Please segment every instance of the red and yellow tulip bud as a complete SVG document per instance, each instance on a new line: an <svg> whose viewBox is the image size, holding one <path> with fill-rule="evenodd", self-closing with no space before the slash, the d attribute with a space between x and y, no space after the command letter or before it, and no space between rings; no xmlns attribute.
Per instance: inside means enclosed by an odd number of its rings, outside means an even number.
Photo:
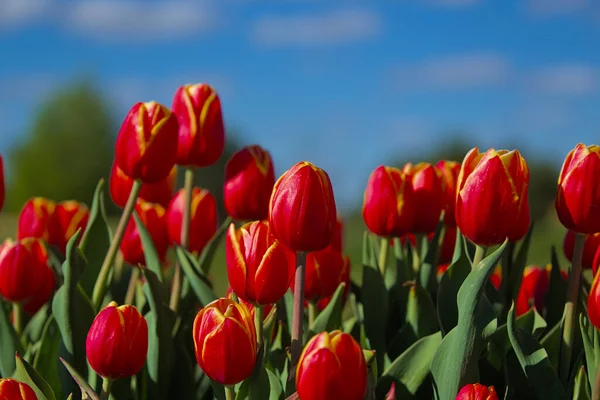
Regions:
<svg viewBox="0 0 600 400"><path fill-rule="evenodd" d="M411 232L426 234L435 231L440 218L441 213L445 207L445 190L443 177L438 168L428 163L420 163L414 166L410 162L404 166L403 171L412 184L413 197L416 204L415 211L415 218Z"/></svg>
<svg viewBox="0 0 600 400"><path fill-rule="evenodd" d="M13 302L22 302L26 303L38 297L48 283L49 277L52 271L48 264L48 255L45 246L39 239L31 238L27 238L22 240L14 242L9 239L4 242L0 247L0 294L7 300Z"/></svg>
<svg viewBox="0 0 600 400"><path fill-rule="evenodd" d="M37 396L31 387L25 383L13 379L7 378L2 378L0 381L0 399L11 400L37 400Z"/></svg>
<svg viewBox="0 0 600 400"><path fill-rule="evenodd" d="M455 211L457 184L458 177L461 167L461 163L453 161L441 160L436 165L442 175L444 181L445 203L444 211L445 209L444 224L451 227L456 226Z"/></svg>
<svg viewBox="0 0 600 400"><path fill-rule="evenodd" d="M338 330L330 333L322 332L313 337L306 345L300 357L296 373L296 388L300 399L321 400L339 399L352 400L362 400L365 396L367 385L367 368L362 349L351 335Z"/></svg>
<svg viewBox="0 0 600 400"><path fill-rule="evenodd" d="M190 219L190 233L188 247L190 252L199 254L201 252L217 231L217 209L216 200L207 189L193 188L192 195ZM181 236L185 203L185 194L183 188L173 198L170 203L167 212L167 225L170 244L181 245Z"/></svg>
<svg viewBox="0 0 600 400"><path fill-rule="evenodd" d="M0 156L0 211L2 210L5 200L5 181L4 172L3 159L1 155Z"/></svg>
<svg viewBox="0 0 600 400"><path fill-rule="evenodd" d="M454 254L455 247L457 234L457 230L456 226L446 226L442 241L441 247L439 251L438 265L441 264L446 264L451 262ZM434 236L430 236L430 240L432 240Z"/></svg>
<svg viewBox="0 0 600 400"><path fill-rule="evenodd" d="M525 268L519 293L516 302L516 314L519 316L525 313L533 306L539 313L543 313L545 306L545 301L549 288L551 265L548 265L544 268L540 268L536 266L529 266ZM567 276L565 272L561 271L562 278L567 281Z"/></svg>
<svg viewBox="0 0 600 400"><path fill-rule="evenodd" d="M238 298L238 302L243 304L247 307L250 312L252 317L254 318L255 312L255 308L253 304L239 297ZM270 313L274 306L273 304L267 304L263 306L263 321L268 317ZM234 292L230 285L229 286L226 293L226 297L233 300L233 296Z"/></svg>
<svg viewBox="0 0 600 400"><path fill-rule="evenodd" d="M166 211L160 204L146 202L142 200L138 200L135 210L149 233L152 239L160 260L164 260L166 255L169 243L167 230ZM136 223L132 215L127 225L120 248L124 261L132 265L146 265L142 243Z"/></svg>
<svg viewBox="0 0 600 400"><path fill-rule="evenodd" d="M268 219L269 202L275 181L274 169L270 153L259 146L253 145L236 152L227 163L225 169L224 200L225 209L233 219L245 221Z"/></svg>
<svg viewBox="0 0 600 400"><path fill-rule="evenodd" d="M29 237L36 238L49 242L51 233L49 229L51 217L55 209L56 205L53 201L42 197L36 197L27 201L22 208L18 220L18 226L17 239L24 239Z"/></svg>
<svg viewBox="0 0 600 400"><path fill-rule="evenodd" d="M278 240L292 251L299 252L308 252L322 250L330 244L334 233L337 216L336 207L333 191L329 177L325 171L305 161L298 163L282 175L275 184L270 202L269 215L270 226Z"/></svg>
<svg viewBox="0 0 600 400"><path fill-rule="evenodd" d="M600 246L600 233L586 235L586 237L583 251L582 262L582 267L585 269L591 269L593 266L595 254ZM573 261L574 243L576 234L572 231L567 231L563 244L564 255L569 261Z"/></svg>
<svg viewBox="0 0 600 400"><path fill-rule="evenodd" d="M76 232L80 229L84 231L87 225L89 217L89 209L85 204L74 201L67 201L57 204L50 218L48 228L50 232L48 243L55 246L62 252L65 253L67 243Z"/></svg>
<svg viewBox="0 0 600 400"><path fill-rule="evenodd" d="M164 179L156 183L151 183L143 184L139 193L139 198L148 202L157 203L167 208L172 197L177 174L177 168L173 167L169 175ZM133 180L129 177L113 162L109 183L109 189L111 198L117 207L124 208L129 197L133 184Z"/></svg>
<svg viewBox="0 0 600 400"><path fill-rule="evenodd" d="M256 304L263 305L274 303L281 299L287 290L295 267L294 255L279 242L270 231L268 221L256 221L248 223L236 230L233 222L229 228L226 239L226 261L229 281L232 288L239 298Z"/></svg>
<svg viewBox="0 0 600 400"><path fill-rule="evenodd" d="M459 392L455 400L499 400L496 392L494 386L487 386L477 383L473 384L468 384L463 387Z"/></svg>
<svg viewBox="0 0 600 400"><path fill-rule="evenodd" d="M497 150L491 149L482 154L477 148L473 148L466 156L462 165L458 180L458 190L456 200L456 220L458 227L463 235L475 244L482 246L490 246L500 244L507 238L512 241L520 240L528 231L530 224L530 213L528 197L529 175L529 169L524 159L517 150Z"/></svg>
<svg viewBox="0 0 600 400"><path fill-rule="evenodd" d="M117 302L110 302L95 318L88 333L86 341L86 353L89 364L97 374L105 378L116 379L129 377L137 374L145 364L148 350L148 326L145 319L135 306L129 305L117 306Z"/></svg>
<svg viewBox="0 0 600 400"><path fill-rule="evenodd" d="M341 282L343 282L350 269L350 262L349 258L330 248L319 251L308 253L306 260L306 272L304 298L308 301L317 301L331 296L335 291ZM295 275L292 280L290 288L294 291Z"/></svg>
<svg viewBox="0 0 600 400"><path fill-rule="evenodd" d="M209 85L201 84L186 85L178 88L174 96L172 107L173 112L177 117L179 124L179 139L176 161L178 165L203 167L214 164L223 153L225 140L225 132L220 100L215 90Z"/></svg>
<svg viewBox="0 0 600 400"><path fill-rule="evenodd" d="M341 273L340 274L340 278L338 284L342 282L346 283L342 296L342 305L345 305L346 300L347 300L350 289L350 273L351 265L349 257L344 257L344 265ZM329 303L331 301L332 295L320 299L317 303L317 307L319 311L322 311Z"/></svg>
<svg viewBox="0 0 600 400"><path fill-rule="evenodd" d="M416 210L412 188L411 179L398 169L393 167L379 166L370 175L364 195L362 213L363 218L368 229L375 234L384 237L400 237L410 232L414 224Z"/></svg>
<svg viewBox="0 0 600 400"><path fill-rule="evenodd" d="M595 275L589 292L587 304L588 317L593 326L600 330L600 273L596 273Z"/></svg>
<svg viewBox="0 0 600 400"><path fill-rule="evenodd" d="M177 119L168 108L156 102L152 101L145 103L139 102L132 107L121 126L117 139L115 153L115 162L125 175L134 180L139 180L144 183L156 183L167 178L171 172L175 162L177 152L178 132L178 126Z"/></svg>
<svg viewBox="0 0 600 400"><path fill-rule="evenodd" d="M600 146L595 145L587 146L579 143L567 156L563 164L559 177L557 194L555 205L559 219L566 228L575 232L585 234L591 234L600 232L600 194L600 186L589 183L594 181L595 177L600 176Z"/></svg>
<svg viewBox="0 0 600 400"><path fill-rule="evenodd" d="M194 321L193 332L196 359L200 367L209 378L223 385L234 385L244 380L250 376L254 368L257 357L256 331L252 315L245 305L226 298L221 298L209 304L199 311Z"/></svg>

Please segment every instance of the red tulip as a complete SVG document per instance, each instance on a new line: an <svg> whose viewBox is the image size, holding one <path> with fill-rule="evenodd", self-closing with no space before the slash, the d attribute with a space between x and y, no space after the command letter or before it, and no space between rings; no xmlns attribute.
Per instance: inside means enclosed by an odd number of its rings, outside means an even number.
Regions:
<svg viewBox="0 0 600 400"><path fill-rule="evenodd" d="M121 127L117 138L115 154L115 162L125 175L135 180L139 180L144 183L156 183L166 179L171 172L174 165L177 152L178 130L177 119L168 108L155 101L144 103L136 103L130 110Z"/></svg>
<svg viewBox="0 0 600 400"><path fill-rule="evenodd" d="M217 231L217 209L216 200L207 189L193 188L192 193L192 199L190 213L190 233L188 246L188 250L199 255ZM169 242L181 245L181 237L183 218L185 203L185 192L182 188L173 198L170 203L167 213L167 224L168 228Z"/></svg>
<svg viewBox="0 0 600 400"><path fill-rule="evenodd" d="M146 202L142 200L138 200L135 210L149 233L152 239L160 260L164 260L169 245L167 230L165 209L158 204ZM120 247L124 261L132 265L146 265L143 249L138 229L133 216L129 219Z"/></svg>
<svg viewBox="0 0 600 400"><path fill-rule="evenodd" d="M37 400L37 396L31 387L25 383L13 379L7 378L2 378L0 381L0 399L11 400Z"/></svg>
<svg viewBox="0 0 600 400"><path fill-rule="evenodd" d="M50 233L49 244L56 246L62 253L65 253L67 243L76 232L80 229L84 231L87 225L89 217L89 209L85 204L74 201L66 201L57 204L49 219L49 228Z"/></svg>
<svg viewBox="0 0 600 400"><path fill-rule="evenodd" d="M351 265L349 257L344 257L344 265L340 274L339 279L338 285L343 281L346 285L344 291L342 295L342 305L344 305L347 299L350 289L350 283L351 285L350 277L350 273ZM319 311L322 311L329 303L331 301L332 295L320 299L317 303L317 307Z"/></svg>
<svg viewBox="0 0 600 400"><path fill-rule="evenodd" d="M194 84L180 87L175 93L172 106L173 112L177 117L179 124L179 140L177 152L177 165L192 166L202 167L214 164L223 153L225 140L225 132L220 100L215 90L207 84Z"/></svg>
<svg viewBox="0 0 600 400"><path fill-rule="evenodd" d="M585 269L591 269L593 265L595 255L597 250L600 246L600 233L592 234L586 235L586 237L583 251L582 266ZM573 261L574 243L576 234L572 231L567 231L564 240L563 244L563 248L565 256L569 261Z"/></svg>
<svg viewBox="0 0 600 400"><path fill-rule="evenodd" d="M148 326L146 321L135 306L129 305L117 306L117 302L111 302L96 316L88 333L86 343L86 353L89 364L97 374L105 378L116 379L128 377L135 375L141 370L145 363L148 350Z"/></svg>
<svg viewBox="0 0 600 400"><path fill-rule="evenodd" d="M365 396L367 384L367 369L362 349L350 334L344 333L338 330L330 333L322 332L313 337L306 345L300 357L296 373L296 388L300 399L321 400L341 399L348 400L362 400Z"/></svg>
<svg viewBox="0 0 600 400"><path fill-rule="evenodd" d="M502 280L502 269L501 265L498 265L494 270L493 274L491 275L490 280L494 287L498 290L499 290Z"/></svg>
<svg viewBox="0 0 600 400"><path fill-rule="evenodd" d="M600 266L600 246L599 246L595 254L592 265L593 276L595 276L599 266Z"/></svg>
<svg viewBox="0 0 600 400"><path fill-rule="evenodd" d="M49 224L56 205L53 201L40 197L36 197L27 201L21 210L18 221L18 226L17 239L24 239L29 237L36 238L49 242L51 238L50 237Z"/></svg>
<svg viewBox="0 0 600 400"><path fill-rule="evenodd" d="M256 362L257 354L256 331L252 317L248 309L245 305L226 298L222 298L212 302L199 311L194 321L193 332L196 359L200 367L209 378L223 385L234 385L248 378L252 372Z"/></svg>
<svg viewBox="0 0 600 400"><path fill-rule="evenodd" d="M412 233L422 233L426 234L435 231L440 218L441 213L445 207L445 190L443 177L438 168L428 163L420 163L414 166L410 162L404 166L403 171L407 177L411 180L414 200L416 204L415 213L415 218L412 229Z"/></svg>
<svg viewBox="0 0 600 400"><path fill-rule="evenodd" d="M462 234L474 243L481 246L488 246L500 244L507 238L512 241L520 240L527 233L530 223L530 217L528 196L529 172L528 166L517 150L512 151L491 149L483 154L479 153L478 148L474 148L465 156L458 179L458 191L456 201L456 222Z"/></svg>
<svg viewBox="0 0 600 400"><path fill-rule="evenodd" d="M343 252L343 244L344 226L343 222L340 217L338 217L335 224L334 233L329 247L339 252Z"/></svg>
<svg viewBox="0 0 600 400"><path fill-rule="evenodd" d="M269 229L268 221L254 221L246 224L236 230L234 223L230 225L226 239L226 260L229 282L238 297L252 303L262 305L274 303L283 297L287 290L295 267L293 254L280 243L275 238Z"/></svg>
<svg viewBox="0 0 600 400"><path fill-rule="evenodd" d="M567 156L562 167L558 181L558 189L555 204L556 210L561 223L568 229L578 233L588 234L600 233L600 186L592 184L596 176L600 176L600 147L595 145L587 146L579 143Z"/></svg>
<svg viewBox="0 0 600 400"><path fill-rule="evenodd" d="M448 226L456 226L455 211L457 184L458 177L461 167L461 163L453 161L441 160L436 165L442 175L444 181L445 195L445 208L444 224Z"/></svg>
<svg viewBox="0 0 600 400"><path fill-rule="evenodd" d="M410 177L398 169L393 167L379 166L370 175L364 195L362 215L368 229L377 235L385 237L400 237L411 231L415 220L416 205Z"/></svg>
<svg viewBox="0 0 600 400"><path fill-rule="evenodd" d="M280 242L293 251L298 252L308 252L322 250L330 244L334 233L337 215L334 196L330 180L326 172L308 162L300 162L283 174L275 184L270 202L269 215L269 221L275 235Z"/></svg>
<svg viewBox="0 0 600 400"><path fill-rule="evenodd" d="M600 273L595 273L594 277L588 297L587 307L588 311L588 315L590 322L597 328L595 329L600 329Z"/></svg>
<svg viewBox="0 0 600 400"><path fill-rule="evenodd" d="M547 265L545 268L541 268L534 266L530 266L525 268L520 290L516 302L516 312L517 316L524 314L533 306L536 308L539 313L543 313L545 305L545 299L549 288L551 265ZM561 271L562 278L566 280L567 276L565 272Z"/></svg>
<svg viewBox="0 0 600 400"><path fill-rule="evenodd" d="M255 312L255 308L253 304L243 299L238 297L238 302L243 304L247 307L250 312L253 319L254 319ZM263 321L266 320L274 306L273 304L267 304L263 306ZM229 286L226 293L226 297L230 299L233 299L233 295L234 293L233 289Z"/></svg>
<svg viewBox="0 0 600 400"><path fill-rule="evenodd" d="M168 206L173 194L177 172L177 168L173 167L169 175L164 179L156 183L147 183L142 185L139 194L139 198L148 202L158 203L164 207ZM114 203L119 207L124 208L126 204L133 185L133 180L129 177L113 162L109 183L110 196Z"/></svg>
<svg viewBox="0 0 600 400"><path fill-rule="evenodd" d="M304 294L307 301L317 301L331 296L335 291L341 282L345 280L346 275L350 269L350 261L348 257L344 257L341 253L329 248L323 250L309 253L307 254L306 263L306 267L305 290ZM295 275L292 279L290 288L294 291L295 279Z"/></svg>
<svg viewBox="0 0 600 400"><path fill-rule="evenodd" d="M488 387L478 383L474 384L468 384L463 387L457 395L456 400L499 400L493 385Z"/></svg>
<svg viewBox="0 0 600 400"><path fill-rule="evenodd" d="M1 155L0 156L0 211L2 210L5 200L5 183L4 172L3 159Z"/></svg>

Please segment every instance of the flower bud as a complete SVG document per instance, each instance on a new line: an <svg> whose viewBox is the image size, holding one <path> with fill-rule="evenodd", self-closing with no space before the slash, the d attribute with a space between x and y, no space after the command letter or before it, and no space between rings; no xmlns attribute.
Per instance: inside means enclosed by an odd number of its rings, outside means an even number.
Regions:
<svg viewBox="0 0 600 400"><path fill-rule="evenodd" d="M173 112L177 117L179 124L179 138L176 164L184 166L193 166L202 167L215 164L223 152L225 140L225 132L220 100L218 95L212 87L206 84L194 84L180 87L175 93L172 106Z"/></svg>
<svg viewBox="0 0 600 400"><path fill-rule="evenodd" d="M3 207L5 200L5 183L4 172L3 159L1 155L0 156L0 212L3 208Z"/></svg>
<svg viewBox="0 0 600 400"><path fill-rule="evenodd" d="M157 203L164 207L168 206L173 194L177 173L177 169L174 165L168 177L156 183L147 183L142 185L139 194L139 198L148 202ZM129 197L133 184L133 180L129 177L113 162L109 183L109 189L111 198L117 207L124 208Z"/></svg>
<svg viewBox="0 0 600 400"><path fill-rule="evenodd" d="M338 217L335 224L334 233L329 247L339 252L343 252L343 241L344 229L344 225L340 217Z"/></svg>
<svg viewBox="0 0 600 400"><path fill-rule="evenodd" d="M337 330L330 333L322 332L313 337L306 345L300 357L296 373L296 388L300 399L321 400L339 399L352 400L362 400L365 396L367 384L367 368L362 349L350 334Z"/></svg>
<svg viewBox="0 0 600 400"><path fill-rule="evenodd" d="M167 230L165 209L158 204L146 202L142 200L138 200L135 210L149 233L151 237L157 252L160 259L164 261L169 244ZM127 225L120 248L124 261L132 265L146 265L143 248L137 225L132 215Z"/></svg>
<svg viewBox="0 0 600 400"><path fill-rule="evenodd" d="M27 201L21 210L18 221L18 226L17 239L24 239L30 237L40 239L49 242L51 238L50 237L49 224L56 205L53 201L47 199L42 197L34 197Z"/></svg>
<svg viewBox="0 0 600 400"><path fill-rule="evenodd" d="M175 164L175 160L177 152L178 130L177 119L168 108L156 102L152 101L145 103L139 102L132 107L121 126L117 139L115 153L115 162L125 175L134 180L139 180L145 183L156 183L167 178Z"/></svg>
<svg viewBox="0 0 600 400"><path fill-rule="evenodd" d="M330 244L334 233L337 215L334 195L329 177L325 171L305 161L298 163L282 175L275 184L270 202L269 215L270 226L278 240L292 251L299 252L309 252L323 249Z"/></svg>
<svg viewBox="0 0 600 400"><path fill-rule="evenodd" d="M585 269L591 269L593 266L594 259L596 252L600 246L600 232L599 233L586 235L583 252L582 263L582 267ZM563 245L564 255L569 261L573 260L574 245L576 233L572 231L567 231L564 240Z"/></svg>
<svg viewBox="0 0 600 400"><path fill-rule="evenodd" d="M587 307L588 315L589 319L593 326L600 330L600 273L595 273L593 281L589 293L587 303Z"/></svg>
<svg viewBox="0 0 600 400"><path fill-rule="evenodd" d="M600 187L590 183L593 177L600 176L600 147L595 145L586 146L580 142L567 156L563 164L559 177L557 194L555 205L559 219L566 228L577 233L591 234L600 232L600 194Z"/></svg>
<svg viewBox="0 0 600 400"><path fill-rule="evenodd" d="M306 259L305 298L308 301L317 301L332 296L339 285L345 278L350 269L350 261L348 257L344 257L341 253L329 248L324 249L324 250L308 253ZM294 291L295 280L295 276L293 276L290 288Z"/></svg>
<svg viewBox="0 0 600 400"><path fill-rule="evenodd" d="M428 163L420 163L414 166L410 162L404 166L403 171L407 177L410 177L413 193L414 200L416 203L415 214L415 218L412 229L412 233L422 233L427 234L435 230L440 219L440 216L445 207L445 194L444 181L441 172L434 166Z"/></svg>
<svg viewBox="0 0 600 400"><path fill-rule="evenodd" d="M545 300L549 288L551 265L549 264L544 268L540 268L536 266L529 266L525 268L519 293L516 302L516 315L519 316L526 313L533 305L539 313L543 313L545 306ZM566 280L567 276L565 272L561 271L562 278Z"/></svg>
<svg viewBox="0 0 600 400"><path fill-rule="evenodd" d="M451 227L456 226L455 211L457 184L458 176L462 165L458 162L453 161L441 160L436 165L442 175L444 182L445 213L444 220L444 224Z"/></svg>
<svg viewBox="0 0 600 400"><path fill-rule="evenodd" d="M73 235L80 229L84 231L87 225L89 217L89 209L85 204L74 201L65 201L56 205L54 212L50 215L48 228L50 233L48 243L57 247L64 255L66 249L66 245Z"/></svg>
<svg viewBox="0 0 600 400"><path fill-rule="evenodd" d="M256 362L257 354L256 331L252 317L248 309L245 305L226 298L222 298L214 301L199 311L194 321L193 332L196 359L200 367L209 378L223 385L234 385L248 378L252 372Z"/></svg>
<svg viewBox="0 0 600 400"><path fill-rule="evenodd" d="M224 202L227 213L234 219L245 221L268 219L269 202L275 181L274 169L270 153L259 146L247 146L233 155L226 165L225 169Z"/></svg>
<svg viewBox="0 0 600 400"><path fill-rule="evenodd" d="M0 399L13 400L37 400L37 396L31 387L25 383L13 379L7 378L2 378L0 381Z"/></svg>
<svg viewBox="0 0 600 400"><path fill-rule="evenodd" d="M468 384L463 387L459 392L455 400L499 400L493 385L488 387L478 383L474 384Z"/></svg>
<svg viewBox="0 0 600 400"><path fill-rule="evenodd" d="M117 302L110 302L95 318L88 333L86 341L86 353L89 364L97 374L105 378L116 379L129 377L137 374L145 364L148 350L148 326L146 321L135 306L129 305L117 306Z"/></svg>
<svg viewBox="0 0 600 400"><path fill-rule="evenodd" d="M403 172L396 168L383 166L379 166L370 175L364 195L362 215L368 229L375 234L384 237L400 237L411 231L414 224L416 209L413 194L411 180Z"/></svg>
<svg viewBox="0 0 600 400"><path fill-rule="evenodd" d="M46 303L50 301L56 288L56 279L52 268L45 268L41 274L40 281L41 281L39 290L33 294L28 300L23 303L23 309L27 314L32 315L36 314Z"/></svg>
<svg viewBox="0 0 600 400"><path fill-rule="evenodd" d="M528 196L529 176L529 170L525 161L517 150L508 151L491 149L483 154L475 147L466 156L463 162L459 176L456 203L456 220L458 227L463 235L475 244L482 246L490 246L500 244L507 238L512 241L520 240L527 233L530 223L530 216Z"/></svg>
<svg viewBox="0 0 600 400"><path fill-rule="evenodd" d="M199 254L201 252L217 231L217 211L216 200L207 189L193 188L190 215L190 233L188 247L190 252ZM170 202L167 212L167 225L170 244L181 245L181 236L185 203L185 190L181 189Z"/></svg>

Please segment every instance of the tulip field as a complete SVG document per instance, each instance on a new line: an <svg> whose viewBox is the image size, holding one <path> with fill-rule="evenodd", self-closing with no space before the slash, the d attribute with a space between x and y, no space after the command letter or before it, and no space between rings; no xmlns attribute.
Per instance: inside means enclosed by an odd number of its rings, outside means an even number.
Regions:
<svg viewBox="0 0 600 400"><path fill-rule="evenodd" d="M223 115L218 93L208 84L185 85L176 90L171 108L153 101L133 105L118 131L111 174L99 183L89 206L75 199L59 202L32 194L7 232L11 237L0 246L0 399L19 400L91 399L346 400L437 399L441 400L552 399L600 400L600 192L594 181L600 174L600 146L573 143L574 149L565 149L565 160L556 186L555 217L567 231L557 247L542 241L557 231L547 228L536 234L530 216L528 163L518 150L472 149L460 160L442 160L435 164L416 161L399 168L382 165L374 169L365 184L362 212L365 232L349 231L339 215L329 174L309 161L300 161L277 178L267 144L246 146L227 161L223 191L227 219L219 223L215 194L194 185L194 170L212 165L222 156L226 140ZM551 262L546 266L533 266L531 250L543 251ZM108 220L105 206L110 201L122 210L118 220ZM5 199L3 171L0 157L0 209ZM182 188L175 185L178 170L186 177ZM217 286L227 279L227 292ZM361 256L352 262L347 252Z"/></svg>

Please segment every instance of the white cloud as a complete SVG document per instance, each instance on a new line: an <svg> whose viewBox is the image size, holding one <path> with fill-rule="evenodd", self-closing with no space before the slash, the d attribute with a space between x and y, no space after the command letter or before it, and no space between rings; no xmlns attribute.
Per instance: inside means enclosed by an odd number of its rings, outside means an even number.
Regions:
<svg viewBox="0 0 600 400"><path fill-rule="evenodd" d="M533 73L530 78L528 87L535 91L560 95L583 95L595 93L600 89L600 70L591 66L583 64L564 64L545 68Z"/></svg>
<svg viewBox="0 0 600 400"><path fill-rule="evenodd" d="M526 3L527 10L534 16L548 16L578 12L587 9L591 4L591 0L528 0Z"/></svg>
<svg viewBox="0 0 600 400"><path fill-rule="evenodd" d="M44 15L44 13L48 10L52 0L2 0L0 3L0 28L5 27L17 26L24 23L34 20Z"/></svg>
<svg viewBox="0 0 600 400"><path fill-rule="evenodd" d="M283 15L272 15L259 18L253 25L252 38L257 44L270 47L293 46L325 46L359 41L375 37L381 32L383 23L380 15L370 10L349 9L317 14Z"/></svg>

